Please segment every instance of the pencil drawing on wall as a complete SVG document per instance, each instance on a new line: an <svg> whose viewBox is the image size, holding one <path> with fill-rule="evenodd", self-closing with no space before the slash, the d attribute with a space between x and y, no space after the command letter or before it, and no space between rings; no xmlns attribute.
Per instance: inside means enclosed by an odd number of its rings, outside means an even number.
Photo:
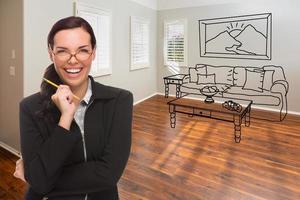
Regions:
<svg viewBox="0 0 300 200"><path fill-rule="evenodd" d="M244 59L271 60L271 55L272 13L265 13L263 14L248 15L240 16L219 18L199 20L199 29L200 51L200 57L214 57L229 58Z"/></svg>

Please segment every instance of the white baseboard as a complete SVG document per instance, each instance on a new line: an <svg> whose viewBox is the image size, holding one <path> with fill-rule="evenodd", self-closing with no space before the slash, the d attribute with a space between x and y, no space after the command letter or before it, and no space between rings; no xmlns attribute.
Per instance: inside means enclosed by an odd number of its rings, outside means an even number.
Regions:
<svg viewBox="0 0 300 200"><path fill-rule="evenodd" d="M165 96L165 93L157 92L159 93L155 93L159 95ZM168 94L170 95L167 96L175 97L175 95Z"/></svg>
<svg viewBox="0 0 300 200"><path fill-rule="evenodd" d="M15 149L8 145L0 141L0 146L13 154L19 157L20 157L21 153Z"/></svg>
<svg viewBox="0 0 300 200"><path fill-rule="evenodd" d="M136 105L154 96L158 94L159 93L155 93L151 95L140 100L136 102L135 101L133 105Z"/></svg>
<svg viewBox="0 0 300 200"><path fill-rule="evenodd" d="M300 112L288 111L288 114L297 115L299 115L300 117Z"/></svg>

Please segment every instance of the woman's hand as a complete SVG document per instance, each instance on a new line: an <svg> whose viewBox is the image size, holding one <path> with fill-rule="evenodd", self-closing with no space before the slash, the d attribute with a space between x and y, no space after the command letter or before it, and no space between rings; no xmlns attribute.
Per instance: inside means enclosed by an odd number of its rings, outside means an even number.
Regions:
<svg viewBox="0 0 300 200"><path fill-rule="evenodd" d="M16 166L15 171L13 175L17 178L21 179L22 181L26 182L24 175L24 166L23 161L24 160L20 159L16 161Z"/></svg>
<svg viewBox="0 0 300 200"><path fill-rule="evenodd" d="M77 108L77 107L74 101L74 97L72 92L69 87L70 86L64 85L60 85L57 90L55 94L51 97L52 100L61 112L61 117L59 123L60 126L68 130L70 129L70 126Z"/></svg>
<svg viewBox="0 0 300 200"><path fill-rule="evenodd" d="M65 85L60 85L57 90L55 94L53 94L51 98L53 102L54 102L61 112L62 115L65 115L74 116L74 114L76 110L76 106L73 100L74 100L72 91L70 90L69 86Z"/></svg>

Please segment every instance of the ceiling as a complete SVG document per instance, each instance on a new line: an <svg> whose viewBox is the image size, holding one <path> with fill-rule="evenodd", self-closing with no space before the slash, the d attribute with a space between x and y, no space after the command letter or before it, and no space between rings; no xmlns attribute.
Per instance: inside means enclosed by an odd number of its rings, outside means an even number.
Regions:
<svg viewBox="0 0 300 200"><path fill-rule="evenodd" d="M207 5L212 5L228 3L239 2L242 0L131 0L147 7L149 7L156 10L161 10L172 9L188 7L195 7Z"/></svg>

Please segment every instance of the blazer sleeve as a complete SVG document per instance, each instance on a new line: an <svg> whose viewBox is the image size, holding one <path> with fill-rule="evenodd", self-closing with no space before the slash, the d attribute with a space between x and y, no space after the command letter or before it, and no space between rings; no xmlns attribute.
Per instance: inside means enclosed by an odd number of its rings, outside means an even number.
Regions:
<svg viewBox="0 0 300 200"><path fill-rule="evenodd" d="M64 161L72 151L72 148L77 141L80 141L80 133L73 133L57 125L53 128L53 132L49 134L50 136L46 138L47 132L43 133L43 130L38 125L41 119L37 118L32 108L34 105L29 101L22 101L20 104L20 126L21 148L22 155L24 163L24 172L25 178L34 192L41 194L46 194L53 189L54 185L62 170Z"/></svg>
<svg viewBox="0 0 300 200"><path fill-rule="evenodd" d="M130 154L131 142L132 120L132 116L133 98L132 93L123 90L120 94L117 100L111 126L108 142L105 147L103 155L99 161L91 161L74 165L64 168L63 172L56 183L56 187L46 196L50 197L67 194L78 194L95 192L115 186L120 178L125 168Z"/></svg>

